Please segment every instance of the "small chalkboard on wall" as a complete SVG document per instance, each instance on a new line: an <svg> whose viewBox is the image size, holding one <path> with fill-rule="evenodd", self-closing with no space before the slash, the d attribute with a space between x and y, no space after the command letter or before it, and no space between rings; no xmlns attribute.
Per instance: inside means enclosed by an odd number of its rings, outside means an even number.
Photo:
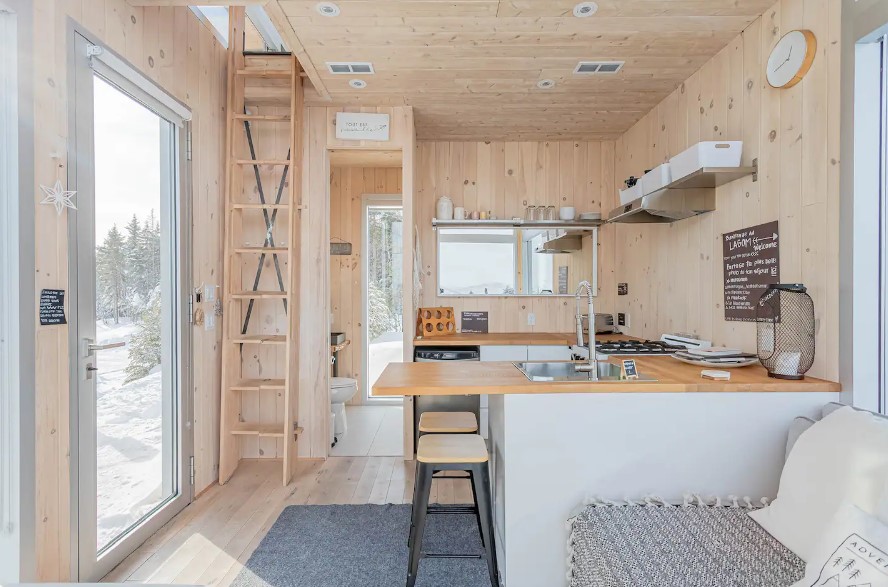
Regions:
<svg viewBox="0 0 888 587"><path fill-rule="evenodd" d="M40 325L62 325L67 324L64 306L65 294L65 290L53 289L42 289L40 296L39 313Z"/></svg>

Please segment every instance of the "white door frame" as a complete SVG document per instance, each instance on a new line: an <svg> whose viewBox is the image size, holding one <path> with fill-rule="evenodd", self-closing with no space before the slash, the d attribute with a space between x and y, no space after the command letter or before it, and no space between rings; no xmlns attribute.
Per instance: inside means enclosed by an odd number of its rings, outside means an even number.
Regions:
<svg viewBox="0 0 888 587"><path fill-rule="evenodd" d="M361 388L362 398L361 403L365 405L372 404L403 404L403 399L399 397L380 397L376 398L370 396L369 368L369 332L368 275L369 242L368 219L367 211L370 206L379 205L393 205L403 206L403 194L363 194L361 211L361 237L362 241L361 270L361 302L362 310L361 319L363 326L360 333L363 342L362 347ZM403 300L404 305L412 304L412 300ZM410 276L402 275L402 279L412 278L412 273ZM402 324L402 330L408 328L409 324ZM406 222L402 229L406 231Z"/></svg>
<svg viewBox="0 0 888 587"><path fill-rule="evenodd" d="M30 121L32 112L30 84L31 78L24 51L19 51L29 38L31 6L16 0L0 0L0 371L3 375L0 379L0 584L35 581L34 452L34 297L34 232L23 227L34 227L33 194L25 186L33 184L33 140Z"/></svg>
<svg viewBox="0 0 888 587"><path fill-rule="evenodd" d="M78 191L78 210L69 213L69 302L71 386L71 521L72 575L80 581L98 581L189 503L193 497L193 465L191 351L188 304L191 291L190 251L190 166L187 145L190 127L180 116L188 110L120 57L72 24L69 39L72 62L69 89L70 148L68 187ZM95 386L86 381L85 373L87 361L80 347L89 325L81 329L79 315L94 315L94 242L93 79L96 74L173 124L162 130L161 139L170 146L165 153L175 176L161 176L161 184L171 190L162 201L159 217L161 225L172 227L173 232L161 238L161 256L172 263L166 274L174 285L169 297L173 302L163 321L165 329L176 323L172 349L164 349L164 385L174 390L172 404L164 404L164 437L178 454L171 468L165 467L164 476L172 479L176 492L100 553L96 553L96 470L80 462L80 455L91 458L95 455ZM90 59L89 55L97 47L103 52L101 60Z"/></svg>

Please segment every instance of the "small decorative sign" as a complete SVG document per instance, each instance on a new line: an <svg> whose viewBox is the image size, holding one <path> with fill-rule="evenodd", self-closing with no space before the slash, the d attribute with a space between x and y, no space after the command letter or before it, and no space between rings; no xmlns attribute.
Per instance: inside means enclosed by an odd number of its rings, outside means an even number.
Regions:
<svg viewBox="0 0 888 587"><path fill-rule="evenodd" d="M724 308L726 321L755 321L756 305L759 299L769 285L780 283L779 266L779 243L778 222L775 221L729 233L723 234L724 280Z"/></svg>
<svg viewBox="0 0 888 587"><path fill-rule="evenodd" d="M618 295L622 296L624 295L628 295L628 283L618 283L617 291Z"/></svg>
<svg viewBox="0 0 888 587"><path fill-rule="evenodd" d="M621 370L623 379L631 380L638 379L638 375L636 363L634 359L625 359L621 361Z"/></svg>
<svg viewBox="0 0 888 587"><path fill-rule="evenodd" d="M62 325L67 324L64 306L65 290L51 289L42 289L40 294L39 317L41 325Z"/></svg>
<svg viewBox="0 0 888 587"><path fill-rule="evenodd" d="M361 141L362 140L389 141L390 116L386 114L353 113L339 112L336 116L336 139Z"/></svg>
<svg viewBox="0 0 888 587"><path fill-rule="evenodd" d="M562 295L569 293L568 288L569 270L568 266L558 266L558 293Z"/></svg>
<svg viewBox="0 0 888 587"><path fill-rule="evenodd" d="M461 333L478 333L485 334L489 332L489 313L486 311L463 311L461 314Z"/></svg>

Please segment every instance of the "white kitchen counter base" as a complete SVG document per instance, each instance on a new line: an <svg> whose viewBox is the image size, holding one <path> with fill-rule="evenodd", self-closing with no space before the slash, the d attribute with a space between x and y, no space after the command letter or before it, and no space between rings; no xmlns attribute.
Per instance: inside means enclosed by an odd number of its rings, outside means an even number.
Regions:
<svg viewBox="0 0 888 587"><path fill-rule="evenodd" d="M745 392L741 393L586 393L491 395L489 399L489 427L495 522L501 570L507 587L532 587L566 585L567 531L564 524L589 495L613 499L638 499L651 494L679 502L688 490L703 495L773 497L777 490L789 424L795 416L817 416L824 404L839 400L839 392Z"/></svg>

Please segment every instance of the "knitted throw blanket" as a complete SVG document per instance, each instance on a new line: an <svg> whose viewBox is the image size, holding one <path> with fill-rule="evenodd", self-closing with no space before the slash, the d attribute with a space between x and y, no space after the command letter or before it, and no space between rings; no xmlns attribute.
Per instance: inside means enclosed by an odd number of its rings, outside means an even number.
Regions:
<svg viewBox="0 0 888 587"><path fill-rule="evenodd" d="M747 499L748 508L739 507L735 498L733 506L708 505L699 499L694 505L686 499L684 506L668 505L661 501L646 500L645 504L623 505L599 502L587 506L569 522L570 534L568 546L569 587L788 587L803 577L805 568L803 561L776 540L747 515L752 506Z"/></svg>

